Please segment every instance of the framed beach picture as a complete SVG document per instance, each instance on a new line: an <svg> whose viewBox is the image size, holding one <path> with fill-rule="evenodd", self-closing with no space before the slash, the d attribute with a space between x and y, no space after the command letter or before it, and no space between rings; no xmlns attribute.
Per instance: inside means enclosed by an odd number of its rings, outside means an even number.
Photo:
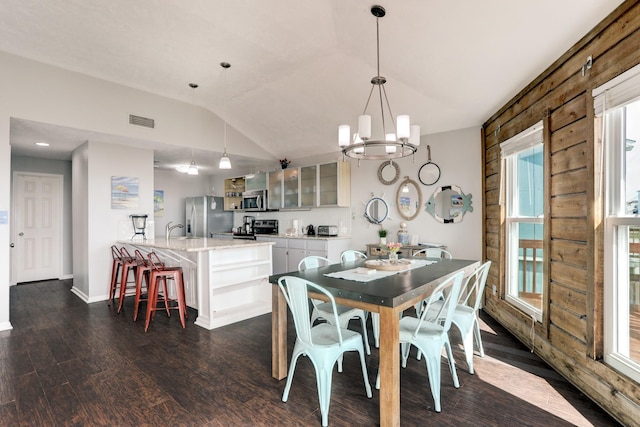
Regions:
<svg viewBox="0 0 640 427"><path fill-rule="evenodd" d="M164 216L164 191L162 190L154 190L154 215L157 216Z"/></svg>
<svg viewBox="0 0 640 427"><path fill-rule="evenodd" d="M111 176L111 209L135 209L139 207L139 178Z"/></svg>

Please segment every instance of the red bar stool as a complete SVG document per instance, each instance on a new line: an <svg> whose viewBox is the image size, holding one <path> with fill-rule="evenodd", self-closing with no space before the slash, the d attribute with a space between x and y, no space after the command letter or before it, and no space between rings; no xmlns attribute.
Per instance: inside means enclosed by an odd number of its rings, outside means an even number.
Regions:
<svg viewBox="0 0 640 427"><path fill-rule="evenodd" d="M117 312L118 314L120 312L123 306L124 298L135 294L136 285L135 284L135 274L137 267L137 262L135 257L131 256L126 247L120 248L122 267L122 272L120 284L119 301ZM129 273L134 272L134 281L129 281Z"/></svg>
<svg viewBox="0 0 640 427"><path fill-rule="evenodd" d="M137 264L136 271L136 280L135 284L136 288L135 294L134 311L133 320L136 321L138 315L140 302L145 301L148 303L150 277L150 273L152 269L151 264L137 248L134 253ZM163 297L165 301L165 307L168 314L170 313L169 308L168 301ZM143 298L143 285L145 283L144 290L147 294L147 298ZM164 263L159 264L164 268ZM157 257L154 252L154 256ZM164 291L166 294L166 289Z"/></svg>
<svg viewBox="0 0 640 427"><path fill-rule="evenodd" d="M120 269L122 266L122 260L120 251L115 244L111 246L112 260L112 271L110 287L109 294L108 304L109 306L114 299L118 285L118 277Z"/></svg>
<svg viewBox="0 0 640 427"><path fill-rule="evenodd" d="M166 309L169 314L169 309L177 309L179 313L182 327L185 329L187 314L185 290L183 276L183 272L181 267L168 267L163 265L155 252L148 253L148 259L151 266L145 328L145 332L147 331L151 320L157 310ZM175 286L176 300L170 299L167 287L167 279L173 280ZM157 308L159 289L159 282L162 282L163 286L165 307ZM170 302L176 302L176 306L171 306Z"/></svg>

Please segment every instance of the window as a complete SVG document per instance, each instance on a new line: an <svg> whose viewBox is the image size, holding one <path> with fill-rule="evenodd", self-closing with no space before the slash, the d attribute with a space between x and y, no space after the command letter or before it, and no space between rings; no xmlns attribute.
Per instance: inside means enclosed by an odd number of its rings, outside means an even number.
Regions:
<svg viewBox="0 0 640 427"><path fill-rule="evenodd" d="M504 168L503 197L506 210L505 266L506 300L541 322L542 318L543 285L544 281L543 275L544 185L544 173L543 124L540 122L501 144L501 154Z"/></svg>
<svg viewBox="0 0 640 427"><path fill-rule="evenodd" d="M640 74L638 69L632 69L594 91L594 102L597 118L603 118L604 210L604 279L605 283L604 302L605 313L604 324L604 361L634 379L640 381L640 218L638 214L640 191L640 146L636 143L640 138Z"/></svg>

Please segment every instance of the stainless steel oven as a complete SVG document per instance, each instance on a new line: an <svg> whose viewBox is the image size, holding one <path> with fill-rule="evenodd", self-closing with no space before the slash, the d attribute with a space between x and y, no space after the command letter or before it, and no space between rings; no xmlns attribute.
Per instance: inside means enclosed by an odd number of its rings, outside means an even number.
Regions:
<svg viewBox="0 0 640 427"><path fill-rule="evenodd" d="M242 204L241 208L245 211L267 211L267 190L258 190L256 191L242 192Z"/></svg>

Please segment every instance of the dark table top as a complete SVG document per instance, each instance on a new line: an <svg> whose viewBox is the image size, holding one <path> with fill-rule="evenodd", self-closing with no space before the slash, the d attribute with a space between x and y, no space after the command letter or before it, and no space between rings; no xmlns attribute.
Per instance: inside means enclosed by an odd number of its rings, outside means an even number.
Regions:
<svg viewBox="0 0 640 427"><path fill-rule="evenodd" d="M334 296L383 306L396 307L416 296L430 291L436 283L450 274L479 262L475 260L443 259L435 263L422 267L400 272L396 274L367 282L360 282L324 276L323 274L351 269L364 266L364 260L340 264L340 263L318 268L269 276L269 282L275 285L281 276L293 276L300 277L325 287Z"/></svg>

